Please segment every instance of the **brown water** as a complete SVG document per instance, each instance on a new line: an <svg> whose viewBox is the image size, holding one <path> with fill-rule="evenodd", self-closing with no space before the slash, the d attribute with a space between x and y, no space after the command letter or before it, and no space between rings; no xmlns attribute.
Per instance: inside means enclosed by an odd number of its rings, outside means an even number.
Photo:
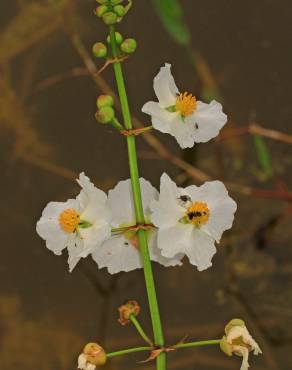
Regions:
<svg viewBox="0 0 292 370"><path fill-rule="evenodd" d="M116 308L127 298L137 299L142 305L141 321L151 333L142 270L111 277L104 271L98 271L90 259L81 262L71 275L68 271L66 256L57 257L48 251L35 231L35 225L44 206L51 200L64 200L77 194L78 186L69 177L83 170L102 188L107 189L129 176L124 141L116 133L97 125L94 118L96 97L100 92L89 76L66 76L71 69L84 66L60 23L52 32L52 17L42 21L37 33L33 32L24 39L14 34L7 45L2 43L21 5L26 9L28 2L2 0L0 6L0 59L2 66L0 70L1 180L2 258L0 268L0 358L2 366L11 370L32 368L69 370L76 368L76 355L87 341L99 341L108 351L142 344L132 328L118 326ZM174 344L187 334L190 341L220 337L225 323L234 316L244 318L264 351L264 356L251 359L253 369L288 369L292 365L290 353L292 349L291 240L291 215L286 212L288 204L277 200L252 198L233 193L239 207L234 227L226 236L224 246L219 246L212 269L199 273L186 263L180 268L154 268L161 311L168 344ZM291 1L266 0L238 2L223 0L218 2L181 1L192 36L192 46L198 50L209 65L224 98L224 105L235 125L246 125L252 118L266 127L291 134ZM139 111L146 100L153 99L152 79L164 62L171 63L180 88L201 95L201 85L184 49L173 42L160 23L150 1L139 0L121 25L121 32L128 37L134 36L138 42L137 53L123 64L132 112L147 125L147 117ZM226 180L268 189L274 188L273 179L263 181L258 170L258 165L252 140L246 137L241 140L233 140L219 146L223 167L218 171L218 150L212 142L198 147L195 154L197 166L215 177L224 174ZM239 369L241 360L227 358L216 348L184 349L169 355L169 367L180 369ZM80 1L73 15L67 14L66 24L73 19L87 48L105 37L105 30L92 14L95 1ZM282 180L291 190L291 145L267 140L276 178ZM142 158L140 164L141 174L157 186L161 172L166 171L172 176L179 175L181 171L162 159L151 160ZM147 354L138 354L125 359L120 358L110 361L109 368L153 368L153 364L141 365L136 362L145 358ZM154 133L176 155L182 155L170 136ZM46 88L39 89L44 80L55 75L64 79ZM111 69L107 69L102 75L115 90ZM31 25L33 18L26 14L20 19L21 27ZM138 149L143 155L150 147L138 137ZM35 42L35 37L48 28L47 36ZM105 287L106 293L97 289L97 282ZM193 152L187 151L188 161L194 157Z"/></svg>

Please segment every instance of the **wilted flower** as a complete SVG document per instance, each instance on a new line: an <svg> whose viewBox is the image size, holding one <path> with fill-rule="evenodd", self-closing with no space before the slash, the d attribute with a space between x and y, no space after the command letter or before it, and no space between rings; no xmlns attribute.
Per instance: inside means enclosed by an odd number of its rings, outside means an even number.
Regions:
<svg viewBox="0 0 292 370"><path fill-rule="evenodd" d="M153 213L151 217L153 224L158 227L158 248L161 249L161 254L167 258L171 258L180 253L187 255L191 263L197 266L199 271L206 269L212 265L211 260L216 251L215 245L215 241L219 242L223 232L232 226L236 204L229 196L225 186L219 181L207 182L199 187L194 185L183 188L178 188L165 172L161 178L160 192L159 199L152 202L150 206Z"/></svg>
<svg viewBox="0 0 292 370"><path fill-rule="evenodd" d="M139 314L141 309L137 301L131 300L122 305L118 308L119 314L120 315L119 320L118 320L121 325L127 325L130 321L129 319L131 315L136 316Z"/></svg>
<svg viewBox="0 0 292 370"><path fill-rule="evenodd" d="M68 261L71 272L80 259L93 252L103 241L109 237L111 232L110 225L111 214L107 202L107 197L105 193L95 187L84 173L81 173L77 181L82 188L76 199L70 199L65 202L50 202L43 211L42 216L37 223L36 229L38 233L46 242L46 246L57 255L60 255L63 249L67 248L69 256Z"/></svg>
<svg viewBox="0 0 292 370"><path fill-rule="evenodd" d="M100 247L96 249L92 255L94 259L100 268L107 267L109 273L113 274L122 271L130 271L139 268L143 266L139 251L138 239L134 205L132 193L131 181L129 179L124 181L120 181L114 189L109 191L108 198L109 205L112 211L113 218L111 223L112 229L112 237L104 242ZM158 192L149 182L140 177L141 192L146 224L143 226L147 233L149 250L151 260L158 262L165 266L173 266L179 264L181 256L174 256L171 258L166 258L162 256L160 251L157 247L157 231L150 222L150 210L149 205L153 200L158 198Z"/></svg>
<svg viewBox="0 0 292 370"><path fill-rule="evenodd" d="M87 370L95 370L97 365L98 366L103 365L106 363L106 354L103 348L97 344L95 343L88 343L84 348L82 353L79 355L78 360L78 369Z"/></svg>
<svg viewBox="0 0 292 370"><path fill-rule="evenodd" d="M186 92L180 93L171 74L171 64L165 64L154 79L154 90L159 102L148 101L142 108L142 111L152 117L152 124L154 128L164 133L168 133L175 137L177 141L182 148L192 147L195 143L206 142L218 135L219 131L223 127L227 120L227 116L223 113L221 104L214 100L207 104L197 100L192 94Z"/></svg>
<svg viewBox="0 0 292 370"><path fill-rule="evenodd" d="M249 367L248 359L249 355L249 352L252 352L256 355L261 354L262 352L259 346L256 342L252 337L248 331L243 320L237 319L233 319L226 325L225 330L225 336L221 339L220 346L223 352L230 356L234 353L239 356L243 357L242 364L240 370L247 370Z"/></svg>

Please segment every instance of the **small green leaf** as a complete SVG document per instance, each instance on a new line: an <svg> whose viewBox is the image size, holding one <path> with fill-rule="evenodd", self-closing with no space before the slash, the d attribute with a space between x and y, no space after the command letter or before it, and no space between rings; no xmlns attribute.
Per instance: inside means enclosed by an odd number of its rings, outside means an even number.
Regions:
<svg viewBox="0 0 292 370"><path fill-rule="evenodd" d="M174 41L182 45L186 46L190 44L191 37L187 26L184 20L182 8L177 0L152 0L157 13L163 25Z"/></svg>
<svg viewBox="0 0 292 370"><path fill-rule="evenodd" d="M270 156L268 148L264 140L261 136L255 135L253 135L254 142L256 150L258 162L259 162L261 169L265 175L266 179L270 178L273 174L273 167L270 158Z"/></svg>

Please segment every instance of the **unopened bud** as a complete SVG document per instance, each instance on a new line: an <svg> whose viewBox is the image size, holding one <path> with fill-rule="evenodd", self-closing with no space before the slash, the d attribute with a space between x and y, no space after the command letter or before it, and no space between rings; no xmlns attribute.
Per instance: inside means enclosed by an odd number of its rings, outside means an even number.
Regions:
<svg viewBox="0 0 292 370"><path fill-rule="evenodd" d="M96 343L88 343L84 348L82 354L79 355L78 360L78 368L84 370L92 370L96 368L96 366L104 365L105 364L107 359L106 354L103 348Z"/></svg>
<svg viewBox="0 0 292 370"><path fill-rule="evenodd" d="M98 110L95 116L97 121L102 124L107 124L111 123L111 122L115 116L115 112L114 112L113 108L109 107L110 106L106 106Z"/></svg>
<svg viewBox="0 0 292 370"><path fill-rule="evenodd" d="M99 109L100 109L104 107L112 107L114 103L113 97L109 95L100 95L97 99L96 103L98 108Z"/></svg>
<svg viewBox="0 0 292 370"><path fill-rule="evenodd" d="M118 309L120 316L118 320L121 325L127 325L130 321L129 319L131 315L136 316L140 313L140 307L137 301L132 300L130 301L129 301L125 304L119 307Z"/></svg>
<svg viewBox="0 0 292 370"><path fill-rule="evenodd" d="M107 49L106 45L100 42L98 42L94 44L92 48L92 51L95 57L99 58L106 57L107 55Z"/></svg>
<svg viewBox="0 0 292 370"><path fill-rule="evenodd" d="M119 17L123 17L124 16L126 11L125 10L124 6L120 5L115 5L113 9L115 14Z"/></svg>
<svg viewBox="0 0 292 370"><path fill-rule="evenodd" d="M100 4L104 4L108 3L108 0L95 0Z"/></svg>
<svg viewBox="0 0 292 370"><path fill-rule="evenodd" d="M127 38L129 39L124 40L120 46L121 49L124 53L129 54L133 53L136 49L137 45L136 40L132 38Z"/></svg>
<svg viewBox="0 0 292 370"><path fill-rule="evenodd" d="M117 44L121 44L123 41L123 37L119 32L115 32L115 37ZM107 37L107 41L110 45L110 35L108 35Z"/></svg>
<svg viewBox="0 0 292 370"><path fill-rule="evenodd" d="M101 5L97 7L95 11L95 13L98 17L102 17L108 10L108 7L105 5Z"/></svg>
<svg viewBox="0 0 292 370"><path fill-rule="evenodd" d="M118 18L116 14L112 12L109 12L105 13L102 17L103 20L106 25L112 25L116 23L117 22L117 18Z"/></svg>
<svg viewBox="0 0 292 370"><path fill-rule="evenodd" d="M111 3L113 6L119 4L123 2L123 0L111 0Z"/></svg>

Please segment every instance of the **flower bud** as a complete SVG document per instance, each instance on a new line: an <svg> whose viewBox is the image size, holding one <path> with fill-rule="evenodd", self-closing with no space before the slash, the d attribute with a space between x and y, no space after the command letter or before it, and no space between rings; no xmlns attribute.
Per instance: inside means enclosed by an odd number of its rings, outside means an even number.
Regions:
<svg viewBox="0 0 292 370"><path fill-rule="evenodd" d="M122 43L123 41L123 37L119 32L115 32L115 38L118 45ZM110 45L110 35L108 35L107 37L107 41Z"/></svg>
<svg viewBox="0 0 292 370"><path fill-rule="evenodd" d="M111 0L111 3L113 6L119 4L123 2L123 0Z"/></svg>
<svg viewBox="0 0 292 370"><path fill-rule="evenodd" d="M126 325L130 322L129 317L130 319L130 315L137 316L140 312L140 307L137 301L131 300L129 301L123 305L121 305L118 309L120 316L118 320L121 325Z"/></svg>
<svg viewBox="0 0 292 370"><path fill-rule="evenodd" d="M136 40L132 38L127 38L129 39L124 40L120 46L120 48L124 53L129 54L133 53L135 50L137 46Z"/></svg>
<svg viewBox="0 0 292 370"><path fill-rule="evenodd" d="M108 3L108 0L95 0L100 4L104 4Z"/></svg>
<svg viewBox="0 0 292 370"><path fill-rule="evenodd" d="M105 5L101 5L97 7L95 11L95 14L98 15L96 16L100 18L108 11L108 7Z"/></svg>
<svg viewBox="0 0 292 370"><path fill-rule="evenodd" d="M125 10L124 6L120 5L115 5L117 6L114 6L113 10L115 14L119 17L123 17L124 16L126 11Z"/></svg>
<svg viewBox="0 0 292 370"><path fill-rule="evenodd" d="M92 51L95 57L99 58L106 57L107 55L107 46L100 42L98 42L94 44L92 48Z"/></svg>
<svg viewBox="0 0 292 370"><path fill-rule="evenodd" d="M100 95L97 99L96 103L98 108L100 109L104 107L112 107L114 103L113 97L109 95Z"/></svg>
<svg viewBox="0 0 292 370"><path fill-rule="evenodd" d="M242 361L241 370L247 370L249 366L248 361L249 353L252 352L257 355L262 353L260 347L252 337L248 331L243 320L237 319L232 319L225 327L225 336L221 339L220 344L220 349L230 357L233 353L243 358Z"/></svg>
<svg viewBox="0 0 292 370"><path fill-rule="evenodd" d="M107 360L106 354L103 348L96 343L88 343L84 348L82 354L79 355L78 360L78 368L84 370L94 370L97 366L104 365L106 362L106 358Z"/></svg>
<svg viewBox="0 0 292 370"><path fill-rule="evenodd" d="M111 123L111 122L115 116L115 113L112 107L108 106L105 106L98 110L95 116L97 121L102 124L107 124Z"/></svg>
<svg viewBox="0 0 292 370"><path fill-rule="evenodd" d="M112 25L116 23L118 18L116 14L112 12L109 12L105 13L102 17L103 20L106 25Z"/></svg>

